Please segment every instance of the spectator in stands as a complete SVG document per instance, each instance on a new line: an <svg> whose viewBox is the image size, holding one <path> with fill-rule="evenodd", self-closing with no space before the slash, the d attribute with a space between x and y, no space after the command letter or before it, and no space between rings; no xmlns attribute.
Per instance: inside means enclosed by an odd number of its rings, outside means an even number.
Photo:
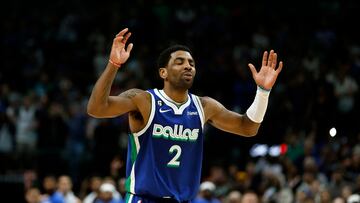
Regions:
<svg viewBox="0 0 360 203"><path fill-rule="evenodd" d="M43 180L43 186L44 192L43 197L47 199L48 199L49 202L54 203L65 203L65 201L63 195L59 192L57 192L57 181L55 176L51 175L47 175Z"/></svg>
<svg viewBox="0 0 360 203"><path fill-rule="evenodd" d="M122 199L121 199L114 197L116 192L117 192L115 187L113 184L109 183L104 183L100 186L99 193L98 197L94 200L94 203L122 203Z"/></svg>
<svg viewBox="0 0 360 203"><path fill-rule="evenodd" d="M242 197L240 192L236 190L231 191L226 197L225 200L226 203L241 203L241 197Z"/></svg>
<svg viewBox="0 0 360 203"><path fill-rule="evenodd" d="M214 193L216 188L215 184L213 182L209 181L205 181L200 184L200 187L198 196L195 198L194 203L220 203L220 200L217 198L216 198Z"/></svg>
<svg viewBox="0 0 360 203"><path fill-rule="evenodd" d="M79 203L81 202L79 198L76 196L75 196L73 191L72 190L72 181L70 177L66 175L63 175L58 178L58 192L63 195L64 201L66 203Z"/></svg>
<svg viewBox="0 0 360 203"><path fill-rule="evenodd" d="M94 176L90 178L90 190L91 192L84 198L83 203L93 203L96 198L98 195L100 191L99 190L102 183L102 179L98 176Z"/></svg>
<svg viewBox="0 0 360 203"><path fill-rule="evenodd" d="M42 196L41 198L40 190L38 188L34 187L27 189L25 196L25 199L27 203L45 203L48 201L42 201Z"/></svg>
<svg viewBox="0 0 360 203"><path fill-rule="evenodd" d="M250 191L246 191L243 195L241 199L241 203L258 203L260 202L259 199L258 195L254 192Z"/></svg>

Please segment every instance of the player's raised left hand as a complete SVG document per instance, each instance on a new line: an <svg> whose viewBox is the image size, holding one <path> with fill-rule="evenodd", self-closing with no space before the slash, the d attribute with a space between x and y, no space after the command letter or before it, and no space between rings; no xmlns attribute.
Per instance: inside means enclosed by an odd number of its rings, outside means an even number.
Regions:
<svg viewBox="0 0 360 203"><path fill-rule="evenodd" d="M267 51L264 52L262 61L262 65L258 73L254 65L250 63L248 65L252 73L252 75L257 85L267 90L271 90L278 76L281 71L283 66L283 62L281 60L277 66L277 54L273 51L275 50L271 50L269 54Z"/></svg>

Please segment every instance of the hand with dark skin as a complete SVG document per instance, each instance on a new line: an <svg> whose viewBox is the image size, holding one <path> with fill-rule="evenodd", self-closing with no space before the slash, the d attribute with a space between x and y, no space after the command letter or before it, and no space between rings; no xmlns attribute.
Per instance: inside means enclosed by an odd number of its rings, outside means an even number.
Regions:
<svg viewBox="0 0 360 203"><path fill-rule="evenodd" d="M130 53L133 47L133 45L131 42L128 46L127 49L125 49L126 43L130 36L131 36L131 32L128 32L128 28L126 28L124 29L118 33L114 39L110 55L110 60L112 63L120 65L126 62L128 59L130 55Z"/></svg>
<svg viewBox="0 0 360 203"><path fill-rule="evenodd" d="M270 90L273 86L278 76L281 71L283 66L283 62L281 60L278 67L279 68L276 68L277 64L277 54L272 50L271 49L269 56L267 51L264 52L262 62L262 66L259 72L257 72L255 67L253 64L249 63L248 65L252 73L253 78L257 85L265 89Z"/></svg>

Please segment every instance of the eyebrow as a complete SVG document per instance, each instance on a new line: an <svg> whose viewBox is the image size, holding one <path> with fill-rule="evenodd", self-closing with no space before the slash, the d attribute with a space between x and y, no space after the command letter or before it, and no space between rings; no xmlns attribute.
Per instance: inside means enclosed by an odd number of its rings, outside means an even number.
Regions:
<svg viewBox="0 0 360 203"><path fill-rule="evenodd" d="M174 60L174 61L179 60L183 61L187 58L181 57L176 57ZM192 58L188 58L189 62L192 63L190 62L195 63L195 62Z"/></svg>

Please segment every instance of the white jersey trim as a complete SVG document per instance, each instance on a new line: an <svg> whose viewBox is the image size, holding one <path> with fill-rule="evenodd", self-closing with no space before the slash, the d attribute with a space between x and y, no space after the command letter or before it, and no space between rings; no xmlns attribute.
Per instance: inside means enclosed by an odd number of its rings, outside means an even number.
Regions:
<svg viewBox="0 0 360 203"><path fill-rule="evenodd" d="M135 168L136 160L133 165L132 166L132 167L130 175L131 180L130 181L130 192L135 194ZM129 202L131 202L130 200Z"/></svg>
<svg viewBox="0 0 360 203"><path fill-rule="evenodd" d="M201 121L202 128L204 128L205 121L205 117L204 112L202 106L202 105L198 96L192 94L192 96L191 94L193 100L198 112L199 112L200 121Z"/></svg>
<svg viewBox="0 0 360 203"><path fill-rule="evenodd" d="M167 96L163 90L154 89L155 94L165 102L165 104L172 108L174 112L175 115L181 115L183 113L184 109L190 105L190 99L189 94L187 100L187 101L178 108L175 104L175 103L171 98Z"/></svg>
<svg viewBox="0 0 360 203"><path fill-rule="evenodd" d="M151 110L149 118L145 127L141 130L139 132L133 133L134 137L136 137L140 136L144 133L146 132L146 131L150 126L153 120L155 113L156 108L155 105L155 99L153 95L149 92L149 93L151 96ZM135 143L138 144L138 139L135 139ZM137 149L138 151L138 146Z"/></svg>
<svg viewBox="0 0 360 203"><path fill-rule="evenodd" d="M124 203L132 203L133 197L134 196L131 192L129 195L129 198L127 202Z"/></svg>

